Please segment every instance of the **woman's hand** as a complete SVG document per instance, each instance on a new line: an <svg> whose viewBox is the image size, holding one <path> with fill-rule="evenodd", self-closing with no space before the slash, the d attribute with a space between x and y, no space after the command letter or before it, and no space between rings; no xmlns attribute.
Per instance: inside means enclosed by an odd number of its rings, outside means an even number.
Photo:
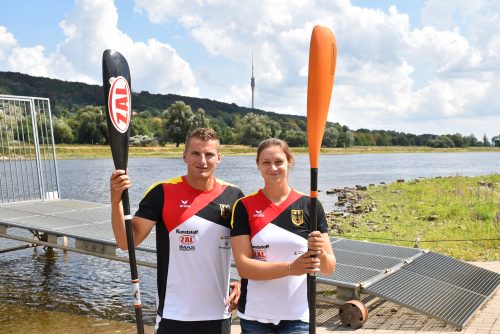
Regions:
<svg viewBox="0 0 500 334"><path fill-rule="evenodd" d="M313 253L315 257L319 258L320 264L319 268L322 275L330 275L334 272L336 265L336 261L335 256L333 252L331 242L327 233L322 233L318 231L314 231L309 234L308 240L308 247L309 251Z"/></svg>
<svg viewBox="0 0 500 334"><path fill-rule="evenodd" d="M318 253L315 251L308 251L303 254L295 260L289 264L288 269L289 267L290 275L294 275L298 276L309 273L316 273L320 271L320 258L313 256Z"/></svg>
<svg viewBox="0 0 500 334"><path fill-rule="evenodd" d="M230 282L231 293L230 294L226 301L226 305L230 306L228 307L230 312L237 308L239 300L241 293L241 285L239 281L233 281L235 282Z"/></svg>
<svg viewBox="0 0 500 334"><path fill-rule="evenodd" d="M308 241L308 250L314 253L316 256L321 257L325 250L324 249L324 239L319 231L314 231L309 234Z"/></svg>

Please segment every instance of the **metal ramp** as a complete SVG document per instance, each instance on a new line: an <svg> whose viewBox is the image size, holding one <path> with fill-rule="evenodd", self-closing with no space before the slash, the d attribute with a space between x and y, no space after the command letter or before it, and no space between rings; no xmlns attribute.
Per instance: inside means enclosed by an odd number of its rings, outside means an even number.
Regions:
<svg viewBox="0 0 500 334"><path fill-rule="evenodd" d="M122 257L116 255L117 248L110 222L111 209L109 205L75 200L53 200L42 202L32 202L0 204L0 237L57 248L68 250L115 260L128 261ZM137 249L149 252L155 252L156 246L155 234L153 230ZM32 232L39 240L29 239L10 232L8 228L19 228ZM75 243L71 246L64 242L63 237L75 239ZM148 266L153 266L146 263L139 263Z"/></svg>
<svg viewBox="0 0 500 334"><path fill-rule="evenodd" d="M493 294L500 284L500 274L432 252L426 252L419 249L386 245L382 244L333 238L332 243L337 260L337 268L334 274L327 277L318 275L317 282L336 287L336 303L355 299L359 300L362 294L366 294L390 301L444 321L462 329L476 312ZM17 203L0 204L0 236L24 242L73 251L89 255L127 262L127 258L116 254L116 246L110 222L110 205L73 200L51 200L43 202ZM11 228L18 228L31 231L36 235L43 234L43 238L36 240L21 237L15 233L10 233ZM155 252L155 236L153 232L137 249L148 252ZM137 261L139 265L156 268L156 263ZM64 242L62 237L72 238L76 241L70 246ZM237 278L237 273L233 269L232 278Z"/></svg>
<svg viewBox="0 0 500 334"><path fill-rule="evenodd" d="M360 294L367 294L387 300L452 324L461 330L467 324L474 314L493 294L500 284L500 274L442 255L417 249L342 239L333 239L332 245L337 259L337 268L334 274L328 277L318 277L318 282L329 284L337 286L337 295L341 302L351 299L360 299Z"/></svg>
<svg viewBox="0 0 500 334"><path fill-rule="evenodd" d="M438 318L454 325L461 330L466 325L473 315L493 294L500 283L500 275L496 273L433 252L429 252L418 258L413 262L403 266L396 272L389 276L371 284L367 284L363 289L367 293L402 305L422 313Z"/></svg>

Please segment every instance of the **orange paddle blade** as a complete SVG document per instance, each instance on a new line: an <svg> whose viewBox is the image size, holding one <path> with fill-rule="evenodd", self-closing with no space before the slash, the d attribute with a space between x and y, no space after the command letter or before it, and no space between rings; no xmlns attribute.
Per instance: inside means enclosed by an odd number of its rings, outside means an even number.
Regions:
<svg viewBox="0 0 500 334"><path fill-rule="evenodd" d="M333 85L336 66L337 50L335 37L330 29L317 25L312 32L310 45L309 60L307 102L307 126L308 146L311 168L318 168L319 153L325 129Z"/></svg>

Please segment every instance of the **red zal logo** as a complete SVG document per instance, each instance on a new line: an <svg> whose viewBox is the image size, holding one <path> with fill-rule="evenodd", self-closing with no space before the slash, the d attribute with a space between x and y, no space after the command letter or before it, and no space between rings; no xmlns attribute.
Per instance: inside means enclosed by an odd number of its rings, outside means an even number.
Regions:
<svg viewBox="0 0 500 334"><path fill-rule="evenodd" d="M128 129L131 116L131 95L129 86L127 80L121 76L110 78L110 87L108 99L108 108L111 120L116 130L124 134Z"/></svg>
<svg viewBox="0 0 500 334"><path fill-rule="evenodd" d="M257 250L253 250L253 255L254 259L261 260L261 261L265 261L267 258L267 252L264 250L261 249Z"/></svg>
<svg viewBox="0 0 500 334"><path fill-rule="evenodd" d="M194 243L194 239L192 235L181 235L179 238L180 243L184 245L190 245Z"/></svg>

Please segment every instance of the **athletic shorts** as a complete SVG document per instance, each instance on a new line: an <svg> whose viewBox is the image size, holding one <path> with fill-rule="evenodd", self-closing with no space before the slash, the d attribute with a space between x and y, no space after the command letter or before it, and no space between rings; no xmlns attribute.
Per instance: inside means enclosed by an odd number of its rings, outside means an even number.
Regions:
<svg viewBox="0 0 500 334"><path fill-rule="evenodd" d="M159 327L155 334L230 334L231 330L231 319L214 320L200 321L180 321L162 318L159 324Z"/></svg>

